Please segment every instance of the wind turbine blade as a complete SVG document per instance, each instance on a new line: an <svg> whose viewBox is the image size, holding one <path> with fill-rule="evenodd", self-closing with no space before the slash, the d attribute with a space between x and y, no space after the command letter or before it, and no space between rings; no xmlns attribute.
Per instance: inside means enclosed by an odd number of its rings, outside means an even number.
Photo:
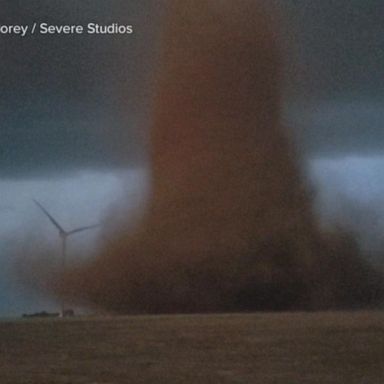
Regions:
<svg viewBox="0 0 384 384"><path fill-rule="evenodd" d="M33 199L33 200L35 203L49 219L54 226L58 229L60 233L67 233L60 225L51 215L37 200Z"/></svg>
<svg viewBox="0 0 384 384"><path fill-rule="evenodd" d="M67 232L67 235L71 235L75 233L81 232L87 230L88 230L99 227L101 226L98 224L95 225L88 226L77 228L75 229Z"/></svg>

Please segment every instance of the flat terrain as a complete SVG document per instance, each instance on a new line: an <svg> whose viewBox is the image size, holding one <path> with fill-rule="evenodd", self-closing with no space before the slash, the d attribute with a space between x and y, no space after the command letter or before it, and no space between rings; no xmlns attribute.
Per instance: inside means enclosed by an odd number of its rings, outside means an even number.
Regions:
<svg viewBox="0 0 384 384"><path fill-rule="evenodd" d="M0 383L46 384L53 383L80 384L147 383L160 384L183 383L214 384L237 383L309 383L384 384L384 312L330 312L326 313L296 313L171 316L147 316L51 319L29 319L0 322Z"/></svg>

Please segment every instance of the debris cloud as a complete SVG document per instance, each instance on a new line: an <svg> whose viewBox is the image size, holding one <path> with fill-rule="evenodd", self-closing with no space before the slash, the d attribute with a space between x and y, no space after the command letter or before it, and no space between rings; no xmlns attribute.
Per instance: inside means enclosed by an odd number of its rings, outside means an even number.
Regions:
<svg viewBox="0 0 384 384"><path fill-rule="evenodd" d="M281 124L282 68L279 40L279 23L275 15L263 2L254 0L234 1L175 0L169 3L155 89L149 156L151 165L151 190L148 207L134 231L130 225L121 224L117 234L109 235L98 257L64 275L57 291L75 300L85 300L96 306L121 313L209 312L216 311L305 309L367 306L379 303L383 296L382 278L360 256L357 247L347 234L322 234L313 212L307 184L288 130Z"/></svg>

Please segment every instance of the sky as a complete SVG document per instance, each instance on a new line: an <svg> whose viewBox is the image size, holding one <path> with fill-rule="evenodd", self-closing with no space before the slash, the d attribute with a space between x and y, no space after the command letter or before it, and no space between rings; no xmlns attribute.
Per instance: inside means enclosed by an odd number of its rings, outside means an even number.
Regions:
<svg viewBox="0 0 384 384"><path fill-rule="evenodd" d="M318 156L342 156L347 154L364 152L368 155L382 152L384 139L382 103L384 95L384 90L381 85L384 60L383 50L384 42L384 25L382 21L384 10L384 3L379 0L323 1L290 0L281 2L284 9L283 13L287 15L288 30L294 30L294 43L290 44L294 58L289 65L288 77L292 80L293 95L289 96L290 111L296 126L300 126L307 147L311 154Z"/></svg>
<svg viewBox="0 0 384 384"><path fill-rule="evenodd" d="M0 80L2 88L0 95L0 256L5 266L0 273L0 316L47 308L55 308L55 303L44 299L19 286L11 279L11 251L16 237L23 237L29 225L49 232L49 224L32 203L31 198L39 199L68 226L86 225L103 219L106 211L121 192L128 189L133 195L130 203L133 208L146 189L145 144L148 137L151 79L160 42L160 28L164 6L155 0L81 0L38 0L33 2L0 0L2 25L41 22L56 24L85 24L89 22L133 24L135 34L128 36L48 36L19 37L0 36ZM384 226L384 211L383 207L384 177L381 171L384 165L384 128L382 69L384 65L384 24L382 19L384 4L381 0L323 0L276 0L285 21L286 80L285 123L298 132L298 142L305 155L304 167L316 191L316 208L323 221L348 221L364 246L375 243L379 249L381 230ZM368 234L357 224L349 206L361 207L361 211L377 213L376 229ZM91 246L96 235L88 234L73 247ZM340 200L351 203L341 207Z"/></svg>

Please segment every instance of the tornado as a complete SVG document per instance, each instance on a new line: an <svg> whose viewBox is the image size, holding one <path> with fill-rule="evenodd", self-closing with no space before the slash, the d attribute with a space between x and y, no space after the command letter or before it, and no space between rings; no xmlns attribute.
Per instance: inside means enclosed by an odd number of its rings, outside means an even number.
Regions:
<svg viewBox="0 0 384 384"><path fill-rule="evenodd" d="M161 45L155 77L149 151L151 187L148 205L137 227L121 224L116 234L111 235L95 259L66 273L61 279L60 294L117 313L164 313L312 309L376 304L382 296L382 277L362 260L357 247L347 234L328 234L320 231L312 206L312 202L291 133L282 123L283 65L281 50L282 38L276 14L262 1L176 0L168 2Z"/></svg>

